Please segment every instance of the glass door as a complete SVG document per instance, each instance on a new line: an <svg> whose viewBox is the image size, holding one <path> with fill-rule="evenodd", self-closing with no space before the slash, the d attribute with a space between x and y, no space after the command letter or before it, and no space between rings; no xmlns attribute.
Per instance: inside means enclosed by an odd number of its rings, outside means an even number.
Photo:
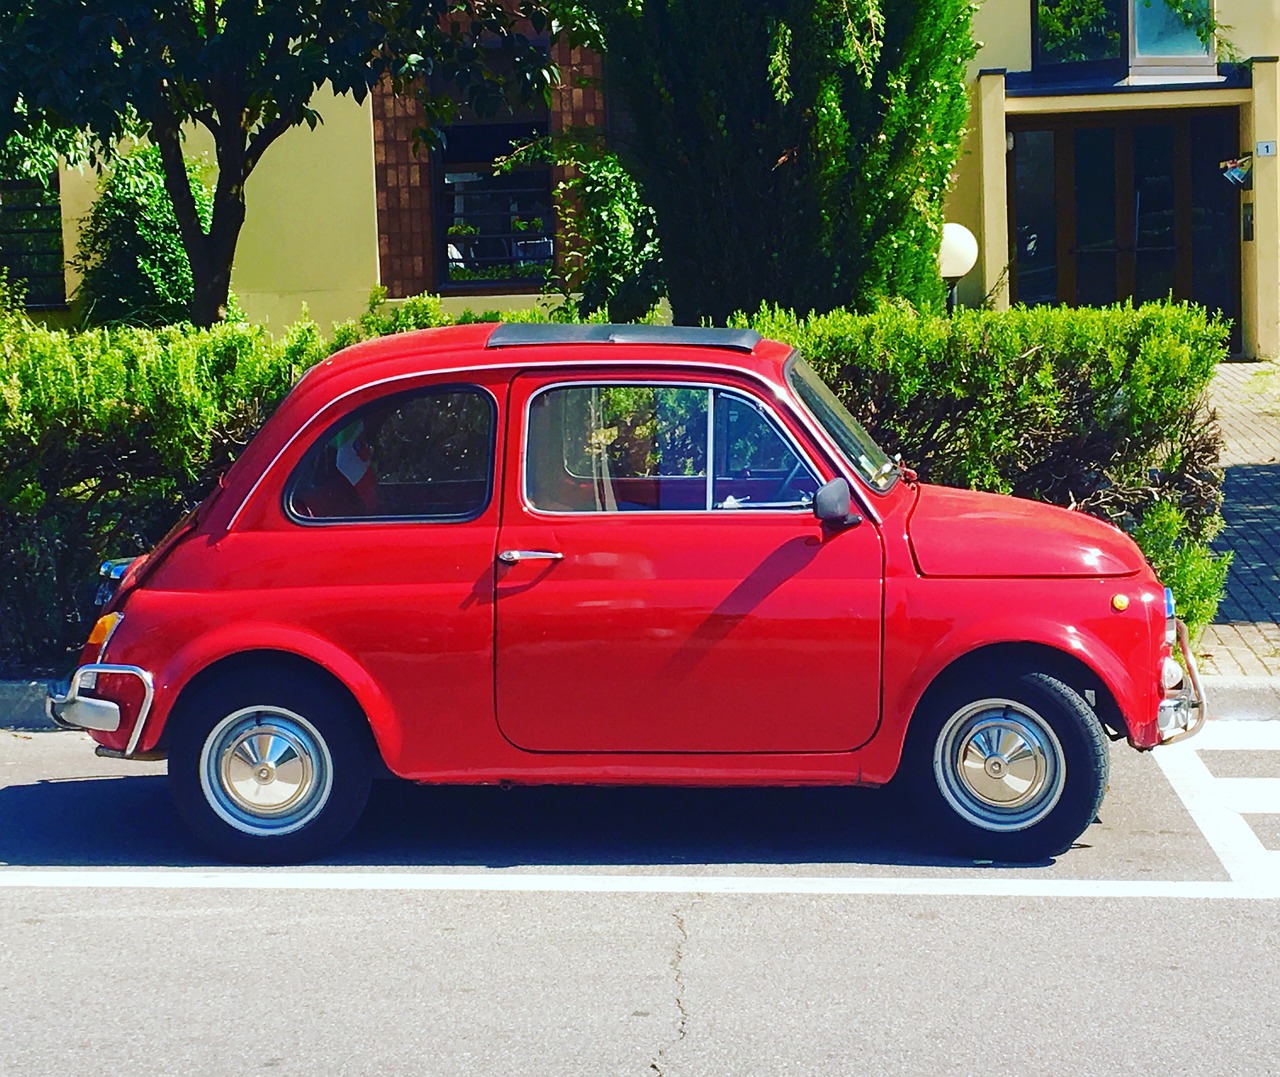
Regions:
<svg viewBox="0 0 1280 1077"><path fill-rule="evenodd" d="M1238 190L1221 176L1217 163L1238 153L1239 119L1235 108L1028 118L1012 126L1012 151L1009 155L1011 290L1014 301L1028 304L1105 305L1128 299L1138 303L1172 297L1198 302L1238 322L1240 310L1240 214Z"/></svg>

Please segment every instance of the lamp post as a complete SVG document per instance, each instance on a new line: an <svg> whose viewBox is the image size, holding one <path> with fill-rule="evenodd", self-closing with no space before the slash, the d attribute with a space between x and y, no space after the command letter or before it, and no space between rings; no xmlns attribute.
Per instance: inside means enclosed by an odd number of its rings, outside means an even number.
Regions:
<svg viewBox="0 0 1280 1077"><path fill-rule="evenodd" d="M972 270L977 261L979 250L977 241L972 232L962 225L948 222L943 225L941 244L939 254L940 274L948 285L947 304L947 314L951 315L955 308L958 282Z"/></svg>

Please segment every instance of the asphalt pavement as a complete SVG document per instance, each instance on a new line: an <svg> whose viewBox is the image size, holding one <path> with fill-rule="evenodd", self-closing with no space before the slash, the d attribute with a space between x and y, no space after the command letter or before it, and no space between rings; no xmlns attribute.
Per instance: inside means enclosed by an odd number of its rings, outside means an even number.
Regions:
<svg viewBox="0 0 1280 1077"><path fill-rule="evenodd" d="M870 790L434 789L380 782L365 820L332 859L300 868L256 869L218 865L193 848L169 808L163 765L98 760L78 733L0 733L0 1074L324 1073L543 1074L1147 1073L1264 1073L1280 1070L1280 981L1273 969L1280 910L1280 723L1267 684L1245 685L1254 712L1211 723L1197 739L1145 755L1115 745L1111 787L1099 820L1070 852L1050 863L1017 868L955 860L890 797Z"/></svg>

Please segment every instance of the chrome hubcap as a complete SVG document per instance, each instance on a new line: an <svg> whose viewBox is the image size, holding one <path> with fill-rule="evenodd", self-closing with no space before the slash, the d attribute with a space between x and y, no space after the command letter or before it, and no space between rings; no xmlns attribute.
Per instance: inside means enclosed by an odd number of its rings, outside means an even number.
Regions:
<svg viewBox="0 0 1280 1077"><path fill-rule="evenodd" d="M324 806L332 789L333 772L331 756L321 734L304 718L281 707L252 707L231 714L216 726L206 741L201 758L201 784L209 803L220 818L248 834L281 835L297 830L313 819Z"/></svg>
<svg viewBox="0 0 1280 1077"><path fill-rule="evenodd" d="M934 771L944 797L964 819L984 829L996 831L1024 830L1044 818L1059 801L1065 781L1066 768L1061 745L1049 724L1027 705L1004 699L987 699L970 704L953 714L944 725L935 747Z"/></svg>

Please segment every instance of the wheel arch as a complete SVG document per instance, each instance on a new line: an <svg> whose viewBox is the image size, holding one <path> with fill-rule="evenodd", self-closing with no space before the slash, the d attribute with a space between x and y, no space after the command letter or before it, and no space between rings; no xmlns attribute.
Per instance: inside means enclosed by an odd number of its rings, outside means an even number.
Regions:
<svg viewBox="0 0 1280 1077"><path fill-rule="evenodd" d="M1128 724L1114 693L1103 677L1080 657L1047 644L1031 642L1007 642L984 645L955 658L933 677L915 703L909 725L937 694L971 679L995 675L1005 677L1023 672L1044 672L1064 682L1088 702L1104 727L1117 737L1129 736Z"/></svg>
<svg viewBox="0 0 1280 1077"><path fill-rule="evenodd" d="M184 707L223 678L266 677L284 672L316 681L342 697L362 716L380 755L384 746L379 735L379 725L369 705L345 679L328 666L312 657L289 650L264 647L233 652L213 659L183 682L169 709L156 746L161 751L167 750L172 728L183 719Z"/></svg>

